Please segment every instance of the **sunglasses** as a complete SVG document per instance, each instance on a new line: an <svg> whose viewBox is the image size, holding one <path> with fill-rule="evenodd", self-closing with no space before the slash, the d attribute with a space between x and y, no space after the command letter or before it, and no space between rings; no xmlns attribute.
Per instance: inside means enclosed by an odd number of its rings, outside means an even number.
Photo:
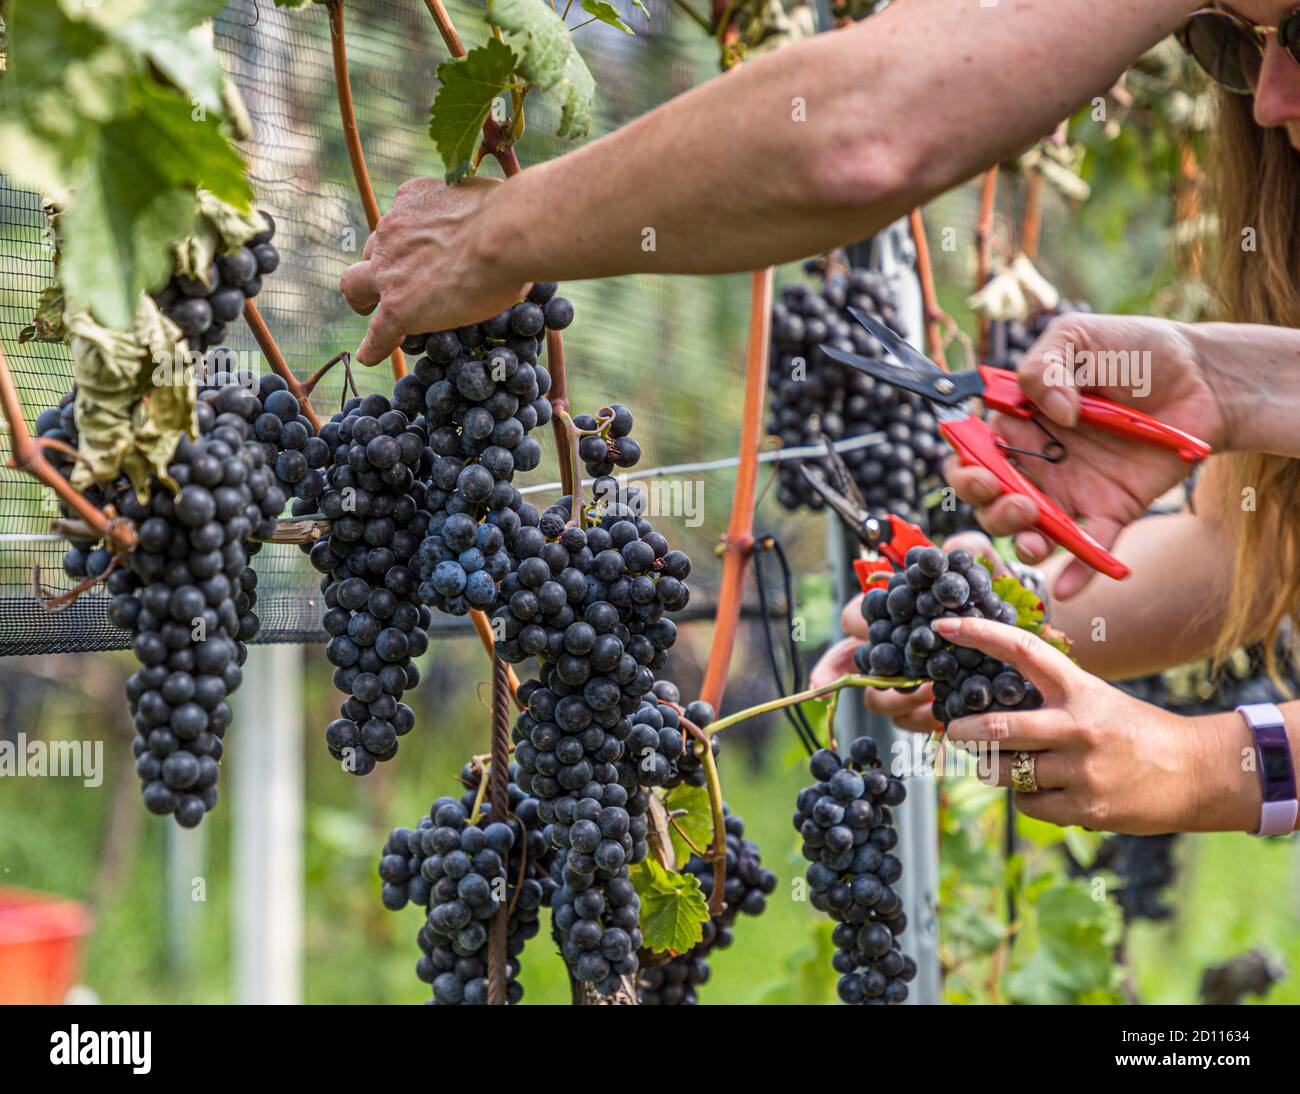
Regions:
<svg viewBox="0 0 1300 1094"><path fill-rule="evenodd" d="M1269 34L1276 35L1279 45L1300 65L1300 7L1289 12L1276 27L1258 25L1228 7L1220 5L1194 11L1177 35L1180 44L1211 78L1231 92L1251 95L1258 84Z"/></svg>

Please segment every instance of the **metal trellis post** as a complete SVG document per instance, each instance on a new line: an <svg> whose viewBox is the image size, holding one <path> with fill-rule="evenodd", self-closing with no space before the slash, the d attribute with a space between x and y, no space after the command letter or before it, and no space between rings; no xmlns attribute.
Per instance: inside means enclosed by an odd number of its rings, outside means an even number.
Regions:
<svg viewBox="0 0 1300 1094"><path fill-rule="evenodd" d="M233 829L232 897L234 908L234 965L235 1001L246 1004L289 1004L301 1002L303 931L303 819L304 807L302 687L303 651L301 645L251 645L241 689L236 695L235 733L243 746L231 750L233 800L230 804Z"/></svg>
<svg viewBox="0 0 1300 1094"><path fill-rule="evenodd" d="M943 1001L939 956L937 788L935 777L918 763L924 742L915 735L898 729L886 718L871 714L860 700L839 703L836 733L842 743L863 735L873 737L892 771L907 774L908 798L895 812L900 838L899 856L904 868L898 891L908 918L908 928L901 940L904 951L916 961L919 973L910 987L909 1004L935 1004ZM924 340L923 306L919 281L915 271L915 251L906 220L901 220L875 237L849 250L853 266L868 266L890 276L899 305L898 318L911 342L921 348ZM831 515L829 519L829 553L837 586L837 603L843 604L859 592L851 565L858 552L858 544Z"/></svg>

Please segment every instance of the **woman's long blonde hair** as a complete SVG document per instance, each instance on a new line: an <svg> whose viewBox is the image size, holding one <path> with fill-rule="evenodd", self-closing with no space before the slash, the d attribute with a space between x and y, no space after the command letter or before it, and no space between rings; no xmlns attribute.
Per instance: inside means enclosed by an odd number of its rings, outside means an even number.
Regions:
<svg viewBox="0 0 1300 1094"><path fill-rule="evenodd" d="M1217 290L1225 321L1300 327L1300 158L1283 129L1263 129L1253 121L1253 98L1221 92L1217 144L1212 160L1213 198L1220 226L1217 253ZM1300 615L1300 460L1256 453L1235 453L1214 459L1208 482L1235 548L1231 598L1217 650L1220 660L1241 644L1264 641L1269 671L1275 675L1274 648L1283 623ZM1242 500L1252 490L1253 512Z"/></svg>

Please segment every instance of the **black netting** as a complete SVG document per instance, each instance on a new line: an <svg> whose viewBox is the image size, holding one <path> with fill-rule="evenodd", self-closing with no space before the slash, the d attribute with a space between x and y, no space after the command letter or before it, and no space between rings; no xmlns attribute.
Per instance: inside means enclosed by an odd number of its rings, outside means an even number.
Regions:
<svg viewBox="0 0 1300 1094"><path fill-rule="evenodd" d="M285 12L263 0L255 27L252 4L233 3L216 22L216 41L254 121L254 135L243 147L261 207L276 217L282 262L257 301L295 373L307 376L341 349L355 349L364 328L336 292L339 273L360 254L367 232L342 139L332 78L328 21L324 7ZM738 450L749 283L741 278L629 278L564 286L578 316L565 338L574 411L592 411L614 400L633 408L646 466L717 460ZM441 170L426 131L428 105L436 88L435 69L447 54L423 5L405 0L353 0L347 6L350 69L367 160L382 208L404 179ZM71 587L61 567L62 544L50 531L54 494L24 475L0 469L0 655L118 648L129 643L106 619L107 596L97 589L56 615L45 610L32 592L35 574L50 593ZM592 137L617 127L715 73L716 49L695 25L662 0L649 4L652 20L635 38L596 24L576 36L601 91ZM0 177L0 334L30 422L70 386L70 366L63 346L17 342L53 272L38 196L11 188ZM722 469L673 475L654 481L662 499L676 509L651 519L696 560L691 614L708 613L715 599L720 567L712 552L728 515L734 473ZM317 579L296 547L268 544L255 559L262 642L321 641ZM766 498L757 521L758 529L781 535L797 573L822 569L826 542L822 520L792 519ZM552 137L556 115L547 102L530 103L528 134L519 151L526 164L558 154L566 147ZM243 324L232 324L227 340L257 372L266 367ZM471 45L482 22L480 9L453 3L450 12ZM338 368L313 400L322 412L337 407L343 379ZM391 384L386 368L354 371L363 392ZM558 478L550 451L526 482L537 486ZM439 619L434 632L468 633L468 623ZM646 178L646 187L672 185L671 180ZM773 472L765 468L759 485L766 488Z"/></svg>

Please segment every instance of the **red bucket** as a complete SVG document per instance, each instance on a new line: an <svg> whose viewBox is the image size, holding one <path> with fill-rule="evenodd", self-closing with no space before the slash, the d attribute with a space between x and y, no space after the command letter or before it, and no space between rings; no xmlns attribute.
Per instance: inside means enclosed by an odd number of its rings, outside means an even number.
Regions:
<svg viewBox="0 0 1300 1094"><path fill-rule="evenodd" d="M91 914L81 903L47 894L12 888L0 888L0 1004L61 1004L78 978L81 960L81 942L91 926Z"/></svg>

